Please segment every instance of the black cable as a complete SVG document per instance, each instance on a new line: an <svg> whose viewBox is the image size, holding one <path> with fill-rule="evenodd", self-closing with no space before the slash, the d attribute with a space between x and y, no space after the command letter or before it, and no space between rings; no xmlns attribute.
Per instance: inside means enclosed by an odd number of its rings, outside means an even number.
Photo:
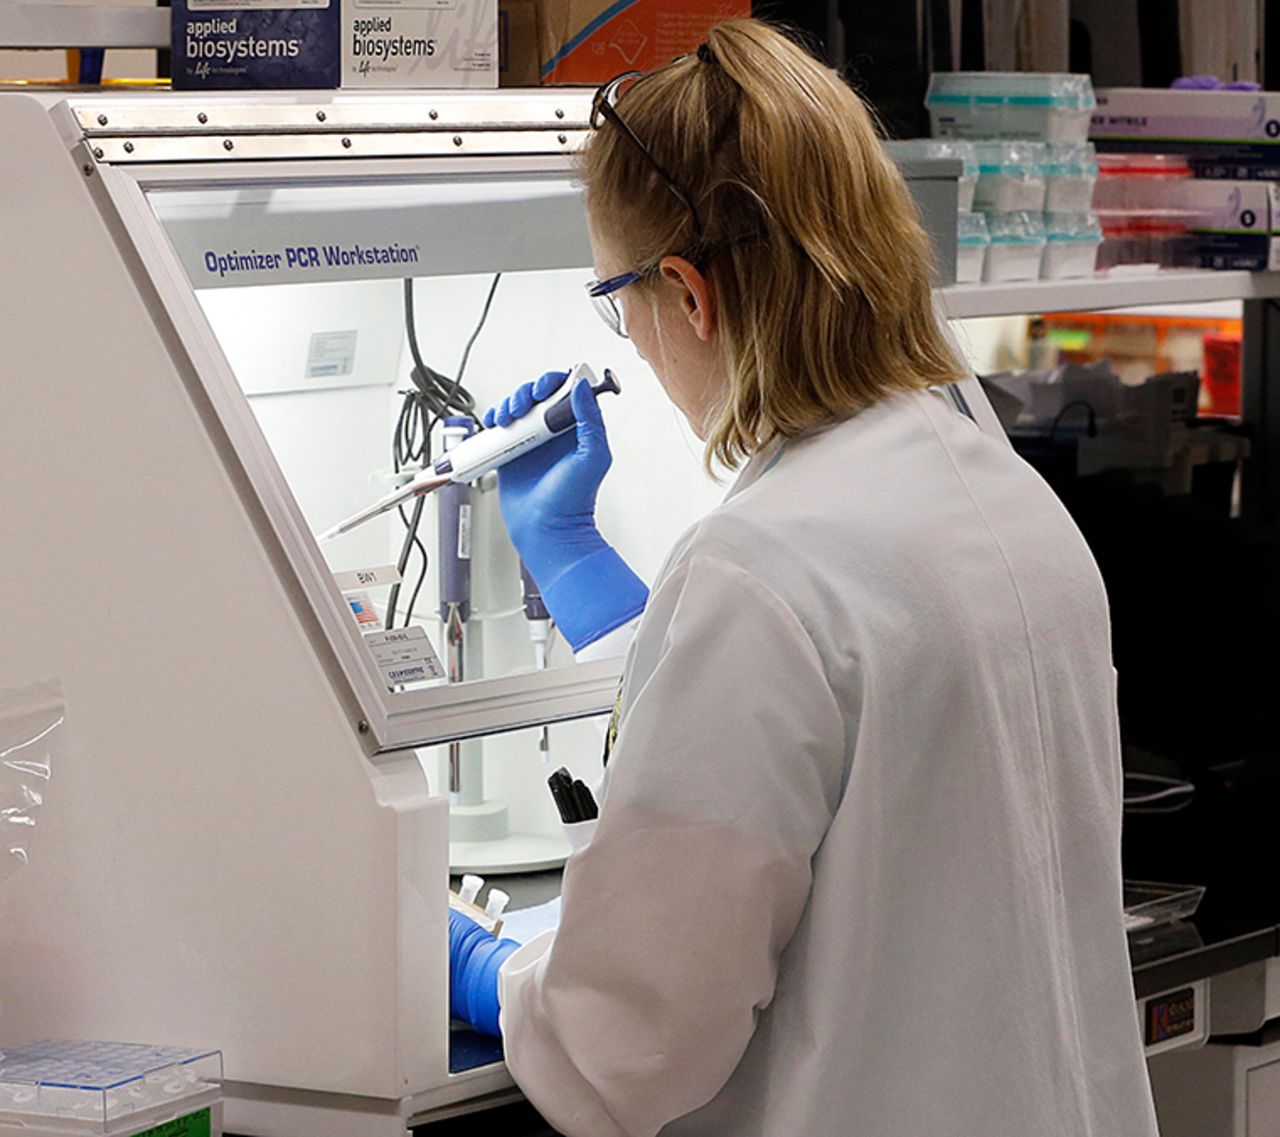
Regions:
<svg viewBox="0 0 1280 1137"><path fill-rule="evenodd" d="M1083 399L1079 399L1067 403L1062 407L1053 420L1048 435L1051 442L1056 438L1056 433L1059 425L1066 414L1074 408L1084 408L1087 412L1087 423L1086 430L1088 437L1093 438L1097 436L1096 413L1092 405Z"/></svg>
<svg viewBox="0 0 1280 1137"><path fill-rule="evenodd" d="M466 344L460 361L457 376L454 382L455 386L461 383L474 345L486 323L502 275L499 271L494 276L478 322Z"/></svg>
<svg viewBox="0 0 1280 1137"><path fill-rule="evenodd" d="M419 589L426 570L427 554L418 537L417 532L425 505L425 494L415 498L412 519L405 519L401 508L401 516L406 528L405 536L396 566L398 577L403 578L413 548L416 544L421 553L423 564L422 574L419 579ZM386 626L389 630L395 626L395 618L401 586L399 578L393 585L389 596L386 621ZM405 621L405 627L412 612L412 600ZM418 595L416 588L412 599Z"/></svg>
<svg viewBox="0 0 1280 1137"><path fill-rule="evenodd" d="M475 399L462 383L473 347L486 324L502 274L495 273L476 326L465 345L455 377L451 380L427 365L423 359L417 338L413 278L404 280L404 301L406 333L414 366L410 376L413 388L405 392L393 439L393 462L397 474L404 465L415 463L425 468L431 463L431 434L442 420L452 414L465 415L475 421ZM403 627L410 623L429 568L429 556L417 534L425 498L418 497L411 518L406 518L403 508L398 511L407 531L397 567L402 577L414 546L420 553L421 567L402 622ZM398 583L393 586L389 601L386 627L393 628L401 587Z"/></svg>

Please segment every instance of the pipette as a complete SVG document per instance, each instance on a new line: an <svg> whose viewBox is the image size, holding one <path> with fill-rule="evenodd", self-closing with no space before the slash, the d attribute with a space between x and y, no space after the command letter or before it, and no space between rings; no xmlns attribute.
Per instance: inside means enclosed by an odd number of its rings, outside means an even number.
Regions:
<svg viewBox="0 0 1280 1137"><path fill-rule="evenodd" d="M461 441L435 461L432 467L422 471L406 484L318 536L320 543L345 533L414 497L434 491L451 482L469 483L574 427L576 423L571 402L571 391L580 378L586 378L597 397L605 392L620 393L621 387L613 372L605 368L603 380L598 380L589 365L582 363L573 368L568 377L566 394L554 401L541 406L505 427L492 427Z"/></svg>

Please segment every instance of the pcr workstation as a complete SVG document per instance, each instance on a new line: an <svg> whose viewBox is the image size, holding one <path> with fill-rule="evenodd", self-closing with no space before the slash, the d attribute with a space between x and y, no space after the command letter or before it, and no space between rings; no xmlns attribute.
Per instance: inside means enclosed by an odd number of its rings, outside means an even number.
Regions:
<svg viewBox="0 0 1280 1137"><path fill-rule="evenodd" d="M600 518L631 563L650 576L675 536L724 492L700 471L700 450L631 348L593 317L584 290L592 264L570 160L586 129L588 92L396 98L184 97L0 97L4 245L22 274L5 278L4 621L0 689L43 678L60 684L75 745L27 866L0 896L0 1001L6 1038L120 1038L220 1046L226 1057L226 1131L316 1137L396 1134L455 1103L513 1093L498 1051L450 1044L446 923L450 876L555 869L570 852L546 780L561 765L589 783L600 775L602 724L615 699L621 660L574 665L505 538L493 474L407 501L323 542L319 537L404 484L467 434L471 417L530 377L585 362L616 374L626 393L601 400L614 434L615 466L600 499Z"/></svg>
<svg viewBox="0 0 1280 1137"><path fill-rule="evenodd" d="M587 134L589 91L553 90L416 96L0 95L0 234L12 272L0 280L5 356L0 521L5 540L0 691L40 680L62 692L69 750L26 866L0 889L0 1019L6 1039L101 1038L220 1048L225 1059L225 1131L279 1137L399 1137L412 1126L517 1095L497 1047L450 1028L446 928L451 876L546 873L570 854L546 781L557 767L590 784L600 775L603 731L619 685L621 659L574 663L507 540L491 472L369 512L467 440L474 417L528 378L585 363L623 388L602 400L615 458L599 502L600 527L640 574L651 579L674 538L724 494L701 467L701 449L633 349L592 315L583 286L594 275L571 158Z"/></svg>

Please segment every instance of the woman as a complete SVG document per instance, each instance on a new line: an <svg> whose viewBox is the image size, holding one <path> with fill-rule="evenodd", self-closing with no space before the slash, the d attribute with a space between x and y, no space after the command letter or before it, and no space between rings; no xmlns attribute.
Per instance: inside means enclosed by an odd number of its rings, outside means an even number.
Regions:
<svg viewBox="0 0 1280 1137"><path fill-rule="evenodd" d="M514 953L462 926L454 959L455 1006L496 1026L498 986L507 1059L516 1081L555 1127L571 1137L670 1135L919 1137L1054 1134L1149 1137L1155 1133L1122 926L1120 860L1121 775L1105 593L1088 549L1052 493L1003 441L984 434L935 390L961 373L931 313L927 241L859 98L793 43L756 21L718 26L697 54L603 91L582 168L603 314L628 334L715 459L745 468L725 501L676 544L650 596L594 528L594 493L609 459L599 415L584 385L574 391L579 436L504 469L501 489L507 528L575 649L615 647L644 608L627 660L617 732L597 834L566 866L560 929ZM520 389L495 415L503 423L551 393L558 375Z"/></svg>

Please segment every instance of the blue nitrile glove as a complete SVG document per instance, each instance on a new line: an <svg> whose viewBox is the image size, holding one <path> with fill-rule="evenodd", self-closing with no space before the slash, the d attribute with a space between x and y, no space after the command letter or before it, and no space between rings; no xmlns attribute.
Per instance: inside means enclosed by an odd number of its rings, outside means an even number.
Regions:
<svg viewBox="0 0 1280 1137"><path fill-rule="evenodd" d="M498 976L502 963L521 946L514 940L497 938L473 920L451 908L449 914L450 974L450 1011L453 1018L469 1023L480 1033L500 1037L498 987Z"/></svg>
<svg viewBox="0 0 1280 1137"><path fill-rule="evenodd" d="M575 431L568 431L503 466L499 472L501 509L510 539L539 587L546 609L575 652L640 615L648 601L648 588L598 532L594 518L597 490L612 460L600 411L588 381L581 379L570 394L577 424ZM509 425L556 392L568 376L563 372L551 372L521 387L483 417L486 427Z"/></svg>

